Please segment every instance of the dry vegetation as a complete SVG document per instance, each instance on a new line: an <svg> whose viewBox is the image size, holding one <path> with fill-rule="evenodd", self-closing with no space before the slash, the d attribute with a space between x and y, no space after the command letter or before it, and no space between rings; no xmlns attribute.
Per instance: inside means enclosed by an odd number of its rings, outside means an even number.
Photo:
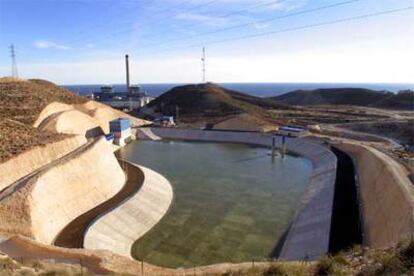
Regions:
<svg viewBox="0 0 414 276"><path fill-rule="evenodd" d="M66 136L53 133L41 132L36 129L32 125L44 107L50 103L56 101L71 104L86 102L86 99L77 96L72 93L49 82L41 80L19 80L11 78L0 78L0 141L2 142L0 146L0 162L4 162L12 156L23 152L33 147L42 145L63 139Z"/></svg>
<svg viewBox="0 0 414 276"><path fill-rule="evenodd" d="M28 275L26 276L35 275L59 275L63 276L76 275L92 275L87 270L87 269L76 264L62 264L43 261L22 259L17 261L9 257L10 256L0 254L0 275Z"/></svg>
<svg viewBox="0 0 414 276"><path fill-rule="evenodd" d="M397 246L384 249L370 249L357 246L346 252L341 252L333 256L325 256L321 258L316 262L306 263L295 262L291 263L287 262L276 262L268 264L252 266L246 269L228 271L217 275L241 276L242 275L254 276L258 275L269 276L288 276L292 275L296 276L317 275L356 275L360 276L389 275L414 275L414 241L407 241L399 244Z"/></svg>
<svg viewBox="0 0 414 276"><path fill-rule="evenodd" d="M0 80L0 119L12 119L29 125L33 124L40 112L50 103L55 101L70 104L83 103L87 101L87 99L78 96L49 82L42 80L29 80L27 81L4 78Z"/></svg>
<svg viewBox="0 0 414 276"><path fill-rule="evenodd" d="M371 123L349 124L343 125L340 127L347 129L369 133L377 135L382 135L389 138L397 140L400 144L409 146L410 147L414 146L414 120L406 120L408 121L390 122L377 122Z"/></svg>
<svg viewBox="0 0 414 276"><path fill-rule="evenodd" d="M235 91L229 90L212 83L205 84L189 85L176 87L165 93L150 103L149 106L153 108L155 112L167 115L176 115L177 108L179 112L180 121L186 124L215 123L223 121L223 119L245 113L258 118L261 120L272 122L274 120L268 110L282 108L283 105L262 98L249 95ZM288 107L283 108L290 109Z"/></svg>

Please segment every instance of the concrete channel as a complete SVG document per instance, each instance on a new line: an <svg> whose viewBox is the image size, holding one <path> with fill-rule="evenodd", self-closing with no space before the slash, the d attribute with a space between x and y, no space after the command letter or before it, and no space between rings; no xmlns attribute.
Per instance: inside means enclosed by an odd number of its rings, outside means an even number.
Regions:
<svg viewBox="0 0 414 276"><path fill-rule="evenodd" d="M123 187L117 194L108 200L97 206L73 220L58 234L54 242L54 245L68 248L82 248L84 244L84 239L86 231L93 222L94 221L107 212L115 208L138 192L144 180L144 176L143 172L133 165L126 161L119 160L121 167L127 172L125 185Z"/></svg>

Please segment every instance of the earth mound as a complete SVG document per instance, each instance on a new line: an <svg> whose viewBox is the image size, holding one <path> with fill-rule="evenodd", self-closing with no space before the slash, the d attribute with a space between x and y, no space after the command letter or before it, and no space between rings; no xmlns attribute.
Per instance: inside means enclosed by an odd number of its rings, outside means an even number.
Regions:
<svg viewBox="0 0 414 276"><path fill-rule="evenodd" d="M402 91L400 92L375 103L374 102L374 107L390 109L403 110L414 110L414 91Z"/></svg>
<svg viewBox="0 0 414 276"><path fill-rule="evenodd" d="M385 91L377 91L359 88L336 88L334 89L299 90L291 92L278 96L269 98L284 104L293 105L344 105L367 106L371 106L378 102L383 101L393 96L393 93Z"/></svg>
<svg viewBox="0 0 414 276"><path fill-rule="evenodd" d="M55 101L70 104L76 104L85 103L87 99L78 96L58 86L46 81L40 80L23 80L11 78L0 78L0 139L2 142L0 148L0 163L11 157L36 146L41 146L51 142L58 141L68 136L47 131L41 131L32 126L44 107Z"/></svg>
<svg viewBox="0 0 414 276"><path fill-rule="evenodd" d="M243 113L248 113L258 115L267 116L266 109L276 109L283 106L268 100L224 88L212 83L200 84L180 86L173 88L156 99L149 104L156 112L160 112L164 114L169 114L174 115L178 106L179 116L205 116L218 117L238 114Z"/></svg>

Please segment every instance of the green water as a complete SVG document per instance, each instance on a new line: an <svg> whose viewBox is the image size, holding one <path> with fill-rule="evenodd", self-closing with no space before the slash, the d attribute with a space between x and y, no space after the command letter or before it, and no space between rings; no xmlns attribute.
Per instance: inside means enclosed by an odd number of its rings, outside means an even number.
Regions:
<svg viewBox="0 0 414 276"><path fill-rule="evenodd" d="M272 162L268 149L237 144L207 143L172 141L166 142L138 141L130 144L120 152L122 157L152 169L162 174L171 182L174 192L174 201L167 215L149 232L135 243L132 249L132 254L136 259L144 260L153 264L168 267L184 267L225 262L237 262L257 260L269 257L288 226L303 193L311 170L310 161L299 157L287 156L283 159L277 158Z"/></svg>

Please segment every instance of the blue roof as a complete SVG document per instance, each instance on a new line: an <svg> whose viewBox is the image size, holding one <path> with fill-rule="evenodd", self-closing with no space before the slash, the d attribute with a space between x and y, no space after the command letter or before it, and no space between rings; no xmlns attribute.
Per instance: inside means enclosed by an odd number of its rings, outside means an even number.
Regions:
<svg viewBox="0 0 414 276"><path fill-rule="evenodd" d="M306 130L303 128L295 127L291 127L287 126L285 127L281 127L280 130L295 132L301 132Z"/></svg>

